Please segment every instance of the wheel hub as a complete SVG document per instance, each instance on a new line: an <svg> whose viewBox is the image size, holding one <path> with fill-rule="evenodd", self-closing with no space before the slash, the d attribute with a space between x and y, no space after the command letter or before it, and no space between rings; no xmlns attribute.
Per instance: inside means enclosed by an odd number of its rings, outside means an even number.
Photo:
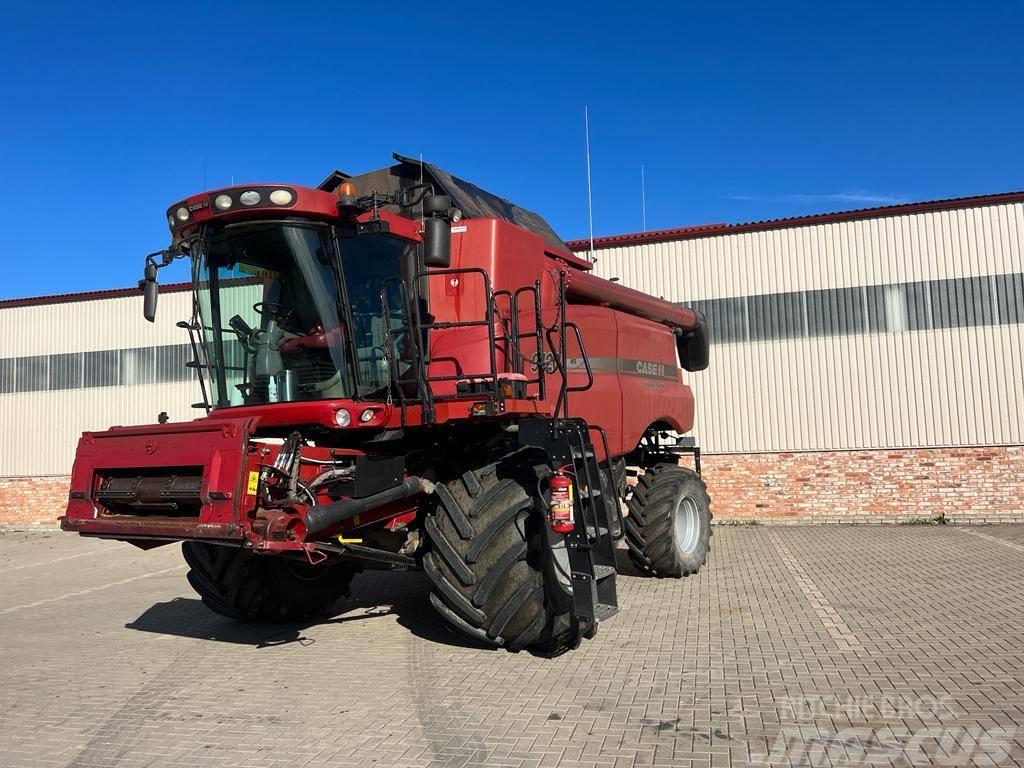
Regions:
<svg viewBox="0 0 1024 768"><path fill-rule="evenodd" d="M693 555L700 540L700 520L698 507L694 499L687 495L683 495L677 500L673 513L673 529L676 546L681 555Z"/></svg>

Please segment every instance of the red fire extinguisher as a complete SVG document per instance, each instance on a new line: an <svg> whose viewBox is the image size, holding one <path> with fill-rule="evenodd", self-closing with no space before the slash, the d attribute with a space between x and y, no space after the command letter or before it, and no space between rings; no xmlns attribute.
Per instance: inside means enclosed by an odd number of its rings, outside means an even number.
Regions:
<svg viewBox="0 0 1024 768"><path fill-rule="evenodd" d="M572 532L574 528L573 497L573 484L569 476L560 467L549 482L550 493L549 514L549 523L553 531L562 534L567 534Z"/></svg>

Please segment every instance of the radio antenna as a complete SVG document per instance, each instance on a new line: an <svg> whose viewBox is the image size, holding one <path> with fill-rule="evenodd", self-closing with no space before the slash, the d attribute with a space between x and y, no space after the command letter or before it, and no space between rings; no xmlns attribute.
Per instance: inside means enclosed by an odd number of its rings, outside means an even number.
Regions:
<svg viewBox="0 0 1024 768"><path fill-rule="evenodd" d="M645 173L644 164L641 164L641 195L642 217L642 231L647 232L646 213L645 186Z"/></svg>
<svg viewBox="0 0 1024 768"><path fill-rule="evenodd" d="M585 142L587 197L589 230L589 259L592 264L594 261L594 244L593 221L592 198L591 167L590 151L589 128L589 115L588 108L585 104Z"/></svg>

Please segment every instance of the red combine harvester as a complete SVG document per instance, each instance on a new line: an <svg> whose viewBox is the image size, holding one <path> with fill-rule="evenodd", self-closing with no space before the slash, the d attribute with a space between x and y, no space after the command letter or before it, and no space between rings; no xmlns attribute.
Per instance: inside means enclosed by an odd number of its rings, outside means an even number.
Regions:
<svg viewBox="0 0 1024 768"><path fill-rule="evenodd" d="M543 219L426 163L395 156L397 165L353 178L336 171L316 189L287 185L243 185L192 196L170 207L171 247L147 257L143 287L147 320L156 314L158 269L178 258L190 258L195 289L193 318L178 324L189 332L206 415L191 422L115 428L81 436L62 529L152 547L181 540L191 583L209 609L238 620L308 621L327 612L362 569L423 569L433 584L431 603L453 630L483 643L555 653L574 647L617 610L615 540L624 537L633 562L651 575L676 577L696 572L709 550L711 512L694 441L676 436L693 428L693 397L679 370L700 371L709 363L704 319L695 312L591 275L591 264L571 253ZM679 454L693 453L696 472L679 467Z"/></svg>

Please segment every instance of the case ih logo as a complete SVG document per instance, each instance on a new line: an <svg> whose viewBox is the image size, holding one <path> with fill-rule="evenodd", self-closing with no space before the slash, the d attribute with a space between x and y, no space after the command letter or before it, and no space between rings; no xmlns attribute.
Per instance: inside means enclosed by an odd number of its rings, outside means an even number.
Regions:
<svg viewBox="0 0 1024 768"><path fill-rule="evenodd" d="M635 361L636 373L645 376L651 376L661 378L667 378L666 369L665 364L646 361Z"/></svg>

